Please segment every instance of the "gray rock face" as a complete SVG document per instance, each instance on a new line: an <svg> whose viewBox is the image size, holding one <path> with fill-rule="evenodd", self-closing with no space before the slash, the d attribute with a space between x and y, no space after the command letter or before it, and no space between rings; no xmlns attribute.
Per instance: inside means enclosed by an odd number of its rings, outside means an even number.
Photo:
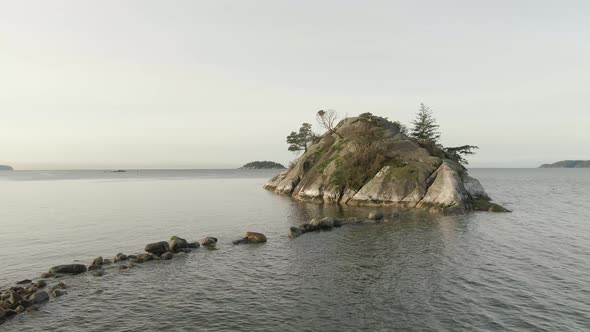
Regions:
<svg viewBox="0 0 590 332"><path fill-rule="evenodd" d="M56 274L78 274L83 273L87 271L87 267L85 265L81 264L70 264L66 265L61 265L52 267L49 271L49 273Z"/></svg>
<svg viewBox="0 0 590 332"><path fill-rule="evenodd" d="M188 242L184 239L177 236L173 236L168 242L169 248L171 252L176 253L180 252L183 249L188 247Z"/></svg>
<svg viewBox="0 0 590 332"><path fill-rule="evenodd" d="M297 227L290 227L288 234L288 236L292 239L293 239L302 235L304 232L301 228Z"/></svg>
<svg viewBox="0 0 590 332"><path fill-rule="evenodd" d="M146 252L151 253L156 255L160 255L170 250L168 242L164 241L153 243L146 245L145 250Z"/></svg>
<svg viewBox="0 0 590 332"><path fill-rule="evenodd" d="M467 174L467 170L439 147L423 145L401 133L397 125L377 117L366 116L343 119L336 128L336 133L326 132L317 143L309 146L307 152L297 159L293 166L268 181L264 187L269 190L279 194L289 195L298 200L313 201L328 204L373 206L389 206L411 208L421 208L434 212L443 212L460 213L472 210L472 200L491 200L478 181Z"/></svg>
<svg viewBox="0 0 590 332"><path fill-rule="evenodd" d="M122 253L119 253L115 256L114 261L115 263L120 261L124 261L128 259L127 255L126 255ZM104 265L104 262L103 263Z"/></svg>
<svg viewBox="0 0 590 332"><path fill-rule="evenodd" d="M37 291L37 292L31 295L29 299L32 304L39 304L49 300L49 294L45 291Z"/></svg>

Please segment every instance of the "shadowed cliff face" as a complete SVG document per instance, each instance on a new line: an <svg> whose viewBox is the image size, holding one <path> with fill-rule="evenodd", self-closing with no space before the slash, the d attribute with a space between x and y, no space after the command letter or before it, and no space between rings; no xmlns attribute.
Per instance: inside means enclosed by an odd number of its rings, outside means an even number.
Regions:
<svg viewBox="0 0 590 332"><path fill-rule="evenodd" d="M363 118L355 117L342 120L334 132L326 132L319 142L313 145L287 170L268 181L265 188L274 192L291 196L297 199L344 205L385 205L405 207L419 207L435 212L451 212L460 213L475 209L491 210L486 204L490 199L481 185L477 180L468 176L466 170L459 164L447 158L445 153L437 147L429 146L428 149L401 133L398 126L384 119L372 116ZM476 202L480 203L476 207L471 203Z"/></svg>

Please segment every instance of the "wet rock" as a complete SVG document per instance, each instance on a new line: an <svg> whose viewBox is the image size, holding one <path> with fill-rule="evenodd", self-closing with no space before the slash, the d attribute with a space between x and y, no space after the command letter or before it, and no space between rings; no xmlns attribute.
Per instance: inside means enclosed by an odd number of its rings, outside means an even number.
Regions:
<svg viewBox="0 0 590 332"><path fill-rule="evenodd" d="M26 279L16 282L17 285L27 284L31 284L32 282L33 281L29 279Z"/></svg>
<svg viewBox="0 0 590 332"><path fill-rule="evenodd" d="M187 244L187 248L194 249L195 249L199 248L201 244L197 242L191 242Z"/></svg>
<svg viewBox="0 0 590 332"><path fill-rule="evenodd" d="M53 273L45 272L47 273L42 273L40 277L43 278L47 279L49 278L53 278L55 275Z"/></svg>
<svg viewBox="0 0 590 332"><path fill-rule="evenodd" d="M127 256L129 260L135 259L139 256L135 255L129 255Z"/></svg>
<svg viewBox="0 0 590 332"><path fill-rule="evenodd" d="M109 265L113 264L113 261L110 259L103 259L103 264L101 265Z"/></svg>
<svg viewBox="0 0 590 332"><path fill-rule="evenodd" d="M174 254L170 252L167 252L161 255L161 259L169 260L173 258L174 256Z"/></svg>
<svg viewBox="0 0 590 332"><path fill-rule="evenodd" d="M6 300L7 303L11 305L16 305L22 300L22 296L18 293L13 291L13 292L10 293L10 297Z"/></svg>
<svg viewBox="0 0 590 332"><path fill-rule="evenodd" d="M92 265L88 267L88 271L94 271L103 269L104 268L100 265Z"/></svg>
<svg viewBox="0 0 590 332"><path fill-rule="evenodd" d="M36 305L32 305L26 308L26 312L31 312L40 310L38 309L40 308Z"/></svg>
<svg viewBox="0 0 590 332"><path fill-rule="evenodd" d="M67 291L59 289L57 289L52 292L52 296L55 298L65 295L67 292Z"/></svg>
<svg viewBox="0 0 590 332"><path fill-rule="evenodd" d="M119 265L119 270L122 271L123 270L127 270L128 268L129 267L125 265L121 265L120 267Z"/></svg>
<svg viewBox="0 0 590 332"><path fill-rule="evenodd" d="M237 240L232 241L232 244L237 245L241 244L245 244L249 243L249 242L248 238L245 237Z"/></svg>
<svg viewBox="0 0 590 332"><path fill-rule="evenodd" d="M44 280L39 280L35 285L36 288L41 289L47 286L47 282Z"/></svg>
<svg viewBox="0 0 590 332"><path fill-rule="evenodd" d="M169 250L170 252L175 253L179 252L183 249L188 247L188 242L184 239L177 236L173 236L168 242Z"/></svg>
<svg viewBox="0 0 590 332"><path fill-rule="evenodd" d="M140 259L144 261L144 262L147 261L153 260L153 254L149 253L145 253L138 255L137 259Z"/></svg>
<svg viewBox="0 0 590 332"><path fill-rule="evenodd" d="M267 239L265 235L260 233L254 232L246 232L245 237L248 238L249 242L252 243L263 243L267 241Z"/></svg>
<svg viewBox="0 0 590 332"><path fill-rule="evenodd" d="M302 229L306 232L312 232L318 230L319 230L319 226L317 223L313 223L309 222L311 223L306 223L301 226ZM313 219L312 220L313 222Z"/></svg>
<svg viewBox="0 0 590 332"><path fill-rule="evenodd" d="M99 270L92 271L92 275L98 277L103 276L105 273L103 269L99 269ZM56 290L58 290L57 288Z"/></svg>
<svg viewBox="0 0 590 332"><path fill-rule="evenodd" d="M104 261L102 256L100 256L95 259L94 260L91 265L94 266L101 266L103 265L103 261Z"/></svg>
<svg viewBox="0 0 590 332"><path fill-rule="evenodd" d="M85 265L81 264L69 264L67 265L61 265L52 267L49 271L50 273L57 274L79 274L87 271L87 269Z"/></svg>
<svg viewBox="0 0 590 332"><path fill-rule="evenodd" d="M169 251L169 247L168 242L164 241L160 241L162 242L151 243L147 245L146 244L145 250L146 252L151 253L156 255L160 255L168 251Z"/></svg>
<svg viewBox="0 0 590 332"><path fill-rule="evenodd" d="M5 311L5 317L8 318L15 316L18 314L15 310L9 309Z"/></svg>
<svg viewBox="0 0 590 332"><path fill-rule="evenodd" d="M136 257L131 260L131 262L137 264L141 264L145 262L145 259L141 257Z"/></svg>
<svg viewBox="0 0 590 332"><path fill-rule="evenodd" d="M205 238L201 240L201 245L206 246L215 246L218 241L218 239L213 237L205 237Z"/></svg>
<svg viewBox="0 0 590 332"><path fill-rule="evenodd" d="M122 253L119 253L115 256L114 261L115 263L121 261L126 261L128 259L127 255L126 255Z"/></svg>
<svg viewBox="0 0 590 332"><path fill-rule="evenodd" d="M339 220L334 220L334 227L341 227L343 225L343 221Z"/></svg>
<svg viewBox="0 0 590 332"><path fill-rule="evenodd" d="M39 304L49 300L49 294L45 291L37 291L36 293L32 294L30 298L29 299L32 304Z"/></svg>
<svg viewBox="0 0 590 332"><path fill-rule="evenodd" d="M20 305L15 309L16 313L22 313L26 311L24 310L26 310L24 306Z"/></svg>
<svg viewBox="0 0 590 332"><path fill-rule="evenodd" d="M383 213L380 211L373 211L369 213L368 218L370 220L379 220L383 219Z"/></svg>
<svg viewBox="0 0 590 332"><path fill-rule="evenodd" d="M63 282L59 282L58 284L50 288L52 291L56 289L67 289L67 287L65 283Z"/></svg>
<svg viewBox="0 0 590 332"><path fill-rule="evenodd" d="M319 225L320 228L323 229L330 229L334 227L334 225L335 219L330 217L324 217L324 218L320 220Z"/></svg>
<svg viewBox="0 0 590 332"><path fill-rule="evenodd" d="M187 248L183 248L185 249L182 249L181 253L183 253L187 254L193 251L191 250L193 249Z"/></svg>
<svg viewBox="0 0 590 332"><path fill-rule="evenodd" d="M288 234L288 236L292 239L293 239L303 234L304 232L301 228L297 227L290 227Z"/></svg>
<svg viewBox="0 0 590 332"><path fill-rule="evenodd" d="M360 219L356 217L351 217L347 219L346 219L345 223L352 224L357 224L362 222L362 219Z"/></svg>
<svg viewBox="0 0 590 332"><path fill-rule="evenodd" d="M0 308L0 319L4 318L6 315L6 310L1 307Z"/></svg>

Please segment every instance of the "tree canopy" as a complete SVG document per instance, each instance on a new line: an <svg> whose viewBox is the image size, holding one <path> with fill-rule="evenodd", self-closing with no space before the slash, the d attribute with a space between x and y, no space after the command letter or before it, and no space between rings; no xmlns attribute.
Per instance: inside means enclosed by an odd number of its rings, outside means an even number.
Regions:
<svg viewBox="0 0 590 332"><path fill-rule="evenodd" d="M311 124L307 123L303 123L298 132L293 131L288 135L286 140L289 145L288 150L295 152L302 151L306 152L309 143L313 142L315 135L311 128Z"/></svg>
<svg viewBox="0 0 590 332"><path fill-rule="evenodd" d="M410 135L421 143L425 143L436 144L440 138L439 126L434 118L432 114L432 110L427 106L424 103L420 103L420 108L416 116L416 118L412 123L414 126L410 134Z"/></svg>

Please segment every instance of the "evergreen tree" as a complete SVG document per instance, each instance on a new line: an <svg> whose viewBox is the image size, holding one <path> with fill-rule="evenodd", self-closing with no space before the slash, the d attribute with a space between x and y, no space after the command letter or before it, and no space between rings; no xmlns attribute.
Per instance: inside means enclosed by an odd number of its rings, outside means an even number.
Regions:
<svg viewBox="0 0 590 332"><path fill-rule="evenodd" d="M307 152L308 143L313 143L315 136L312 130L312 125L308 123L303 123L298 132L292 132L288 135L286 140L289 145L288 150L296 152L297 151L302 151Z"/></svg>
<svg viewBox="0 0 590 332"><path fill-rule="evenodd" d="M432 115L432 110L427 106L423 103L421 103L420 108L416 116L416 118L412 123L414 126L410 134L413 138L417 139L420 143L427 144L425 143L436 144L440 137L440 133L438 130L439 126L436 121Z"/></svg>

